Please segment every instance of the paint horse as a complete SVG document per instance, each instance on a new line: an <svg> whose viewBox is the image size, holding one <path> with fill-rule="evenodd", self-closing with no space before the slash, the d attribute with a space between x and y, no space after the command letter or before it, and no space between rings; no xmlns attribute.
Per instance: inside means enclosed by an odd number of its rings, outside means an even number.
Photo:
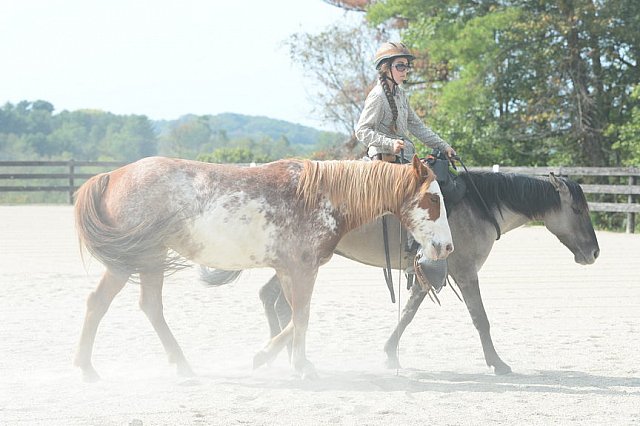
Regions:
<svg viewBox="0 0 640 426"><path fill-rule="evenodd" d="M490 326L483 304L479 288L478 273L490 253L497 236L495 227L488 217L482 201L470 186L472 179L490 211L497 221L502 234L535 220L540 221L574 254L575 262L581 264L593 264L599 254L599 245L590 219L588 206L581 188L577 183L550 175L548 180L512 174L471 172L459 175L466 181L468 190L464 198L449 210L450 214L448 219L456 249L447 259L449 273L459 287L474 324L479 333L486 363L494 368L496 374L511 373L511 368L497 354L490 333ZM369 265L384 267L385 259L380 235L381 223L374 222L352 231L343 238L336 248L336 253L353 260ZM384 346L387 357L387 366L398 369L397 347L402 334L415 315L428 292L423 288L414 284L399 323ZM259 290L272 334L279 331L281 323L290 316L289 306L281 299L278 277L274 277ZM407 252L404 246L395 243L390 260L404 259L401 265L393 264L394 269L405 268L415 253ZM234 272L215 271L217 275L212 275L210 271L203 271L200 276L207 281L233 278ZM391 218L389 225L393 231L389 235L397 235L400 224Z"/></svg>
<svg viewBox="0 0 640 426"><path fill-rule="evenodd" d="M162 300L162 287L165 274L185 266L185 260L221 269L274 268L285 296L292 309L292 319L254 358L254 366L259 366L274 358L281 349L292 341L292 364L303 377L314 375L314 370L305 353L305 336L308 323L311 297L318 268L329 260L342 236L388 212L394 214L433 259L444 258L454 250L442 196L433 172L415 157L410 167L380 162L283 160L253 168L154 157L144 159L90 179L78 190L75 211L76 226L81 246L107 267L97 288L88 298L86 315L75 360L87 381L99 378L92 364L92 350L98 326L113 299L134 273L138 274L141 290L139 303L158 335L172 363L176 363L179 373L189 375L193 372L164 318Z"/></svg>

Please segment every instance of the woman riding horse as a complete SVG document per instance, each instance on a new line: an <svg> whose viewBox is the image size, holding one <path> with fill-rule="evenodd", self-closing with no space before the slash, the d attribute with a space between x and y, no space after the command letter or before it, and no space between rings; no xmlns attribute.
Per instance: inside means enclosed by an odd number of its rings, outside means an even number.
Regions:
<svg viewBox="0 0 640 426"><path fill-rule="evenodd" d="M369 157L393 162L409 162L416 150L413 144L407 137L409 132L426 145L444 152L450 158L456 155L455 150L422 122L409 104L406 94L402 86L406 79L412 61L415 57L402 42L386 42L381 45L375 54L375 66L378 71L378 82L367 96L364 107L354 132L357 139L367 147L367 153ZM404 152L404 158L400 161L399 154Z"/></svg>
<svg viewBox="0 0 640 426"><path fill-rule="evenodd" d="M378 81L366 98L364 108L355 129L356 138L367 147L368 158L391 162L408 163L415 153L415 147L407 136L410 132L426 145L443 153L451 160L457 152L446 142L422 122L409 104L407 96L402 86L406 79L412 61L415 57L402 42L384 42L375 53L375 66L378 72ZM422 262L422 269L431 285L437 292L443 287L447 269L445 260L432 261L425 258ZM387 266L385 273L393 302L394 300L393 287ZM383 228L386 233L386 222Z"/></svg>

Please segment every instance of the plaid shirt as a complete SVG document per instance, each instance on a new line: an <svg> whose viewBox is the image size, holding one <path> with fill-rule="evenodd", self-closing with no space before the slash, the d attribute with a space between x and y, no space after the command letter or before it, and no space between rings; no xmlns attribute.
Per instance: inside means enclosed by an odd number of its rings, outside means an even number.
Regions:
<svg viewBox="0 0 640 426"><path fill-rule="evenodd" d="M393 154L394 139L405 139L404 156L410 161L416 151L412 143L407 143L407 136L409 132L426 145L432 148L443 150L451 146L424 124L410 106L405 91L397 85L394 96L398 112L396 133L392 132L392 125L393 115L382 86L379 81L367 96L362 113L355 129L356 138L367 147L369 158L379 154Z"/></svg>

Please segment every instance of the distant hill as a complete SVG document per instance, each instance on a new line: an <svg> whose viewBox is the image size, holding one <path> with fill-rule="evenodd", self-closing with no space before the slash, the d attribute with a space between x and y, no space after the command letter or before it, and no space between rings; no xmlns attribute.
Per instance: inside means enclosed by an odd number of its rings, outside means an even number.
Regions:
<svg viewBox="0 0 640 426"><path fill-rule="evenodd" d="M24 100L16 104L7 103L0 107L0 160L73 159L85 161L107 160L128 162L152 155L162 155L182 158L195 159L202 155L209 155L211 159L220 162L239 162L246 158L263 161L296 156L319 158L334 158L336 149L343 146L346 137L340 133L323 131L310 127L265 117L229 113L214 115L185 115L175 120L164 120L154 121L143 115L119 115L99 110L56 111L52 103L43 100L31 101Z"/></svg>
<svg viewBox="0 0 640 426"><path fill-rule="evenodd" d="M229 139L250 138L256 140L267 138L278 140L284 137L293 145L306 146L317 146L319 142L340 141L347 139L345 135L335 132L322 131L314 128L281 120L274 119L262 116L252 116L233 113L224 113L220 114L200 116L189 114L174 120L160 120L152 121L155 132L160 136L167 134L174 128L192 120L206 120L212 132L224 132Z"/></svg>

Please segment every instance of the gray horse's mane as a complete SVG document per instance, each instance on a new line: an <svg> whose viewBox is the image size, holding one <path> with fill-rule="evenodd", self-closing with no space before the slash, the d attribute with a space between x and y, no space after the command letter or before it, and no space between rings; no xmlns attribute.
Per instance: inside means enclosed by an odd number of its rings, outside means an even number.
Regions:
<svg viewBox="0 0 640 426"><path fill-rule="evenodd" d="M533 220L541 218L547 212L560 208L560 198L558 192L548 179L544 179L517 174L482 172L470 172L459 174L467 183L467 194L466 198L471 200L479 209L483 210L482 204L469 181L470 177L477 187L483 198L489 208L497 208L500 212L504 207L524 215ZM567 185L574 202L577 206L586 208L587 202L582 190L577 183L567 179L560 178Z"/></svg>

